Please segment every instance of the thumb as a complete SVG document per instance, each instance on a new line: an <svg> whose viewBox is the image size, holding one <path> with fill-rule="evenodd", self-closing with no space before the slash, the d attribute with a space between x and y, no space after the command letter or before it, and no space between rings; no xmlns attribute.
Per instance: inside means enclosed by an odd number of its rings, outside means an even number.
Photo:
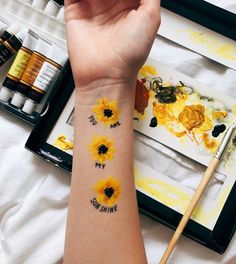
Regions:
<svg viewBox="0 0 236 264"><path fill-rule="evenodd" d="M148 15L152 18L156 18L156 17L160 18L160 0L141 0L140 3L140 9L148 13Z"/></svg>

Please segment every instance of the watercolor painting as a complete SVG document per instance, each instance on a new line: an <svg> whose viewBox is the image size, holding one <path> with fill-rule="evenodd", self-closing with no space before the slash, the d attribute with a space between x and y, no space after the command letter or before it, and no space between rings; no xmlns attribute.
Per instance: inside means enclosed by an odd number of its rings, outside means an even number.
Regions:
<svg viewBox="0 0 236 264"><path fill-rule="evenodd" d="M192 197L194 190L191 189L184 186L180 183L153 169L142 162L135 160L134 163L134 169L136 189L146 195L161 203L174 210L182 214L184 213ZM233 186L235 181L235 177L227 177L219 191L214 199L209 198L204 193L201 199L194 211L191 217L191 219L211 230L213 230L221 213L226 201Z"/></svg>
<svg viewBox="0 0 236 264"><path fill-rule="evenodd" d="M227 128L233 122L236 111L236 103L233 98L207 87L184 75L173 70L168 69L156 61L149 59L140 71L137 83L135 108L134 117L134 128L138 131L201 163L207 166L217 149L222 139ZM236 156L236 148L235 139L233 139L227 153L224 158L224 161L217 170L225 175L230 175L234 176Z"/></svg>
<svg viewBox="0 0 236 264"><path fill-rule="evenodd" d="M163 8L161 9L162 15L162 22L158 34L159 35L202 55L211 59L232 69L236 70L236 42L232 39L226 37L196 23L172 12Z"/></svg>

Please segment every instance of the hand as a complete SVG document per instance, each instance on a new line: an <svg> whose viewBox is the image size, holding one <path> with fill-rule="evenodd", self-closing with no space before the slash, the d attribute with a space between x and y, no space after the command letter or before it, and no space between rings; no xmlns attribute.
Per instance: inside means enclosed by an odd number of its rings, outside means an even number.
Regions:
<svg viewBox="0 0 236 264"><path fill-rule="evenodd" d="M160 0L65 0L65 11L67 26L68 49L76 86L85 88L92 83L103 80L110 81L110 83L121 83L136 80L137 75L140 68L145 61L149 53L160 23Z"/></svg>

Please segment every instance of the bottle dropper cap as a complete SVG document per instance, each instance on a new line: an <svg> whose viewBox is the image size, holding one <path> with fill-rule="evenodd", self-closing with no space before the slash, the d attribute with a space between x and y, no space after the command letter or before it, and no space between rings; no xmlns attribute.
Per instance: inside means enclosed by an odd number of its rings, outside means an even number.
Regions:
<svg viewBox="0 0 236 264"><path fill-rule="evenodd" d="M22 111L30 115L32 114L37 104L34 102L30 100L26 100L26 101L23 108L22 107Z"/></svg>
<svg viewBox="0 0 236 264"><path fill-rule="evenodd" d="M11 104L19 108L23 105L26 99L26 98L25 96L21 94L16 92L12 99Z"/></svg>
<svg viewBox="0 0 236 264"><path fill-rule="evenodd" d="M6 87L2 87L2 88L0 92L0 100L6 102L11 98L12 98L13 94L13 92L7 88Z"/></svg>

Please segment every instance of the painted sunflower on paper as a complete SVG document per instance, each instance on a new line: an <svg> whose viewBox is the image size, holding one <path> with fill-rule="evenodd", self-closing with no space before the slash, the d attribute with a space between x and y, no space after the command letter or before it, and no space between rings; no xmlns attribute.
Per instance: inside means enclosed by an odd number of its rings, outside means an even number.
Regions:
<svg viewBox="0 0 236 264"><path fill-rule="evenodd" d="M109 207L114 205L117 201L120 196L121 192L121 189L119 180L114 178L111 176L107 177L109 178L97 180L98 181L94 187L95 192L96 190L97 196L97 201L102 204Z"/></svg>
<svg viewBox="0 0 236 264"><path fill-rule="evenodd" d="M97 114L97 120L100 122L105 124L106 125L112 125L118 122L119 118L120 111L117 107L117 101L108 101L107 97L102 99L99 99L97 105L93 107L92 111Z"/></svg>
<svg viewBox="0 0 236 264"><path fill-rule="evenodd" d="M109 140L108 137L104 136L105 137L98 136L94 136L92 142L89 146L90 151L93 158L96 161L103 164L107 160L111 160L113 159L115 150L113 141Z"/></svg>

